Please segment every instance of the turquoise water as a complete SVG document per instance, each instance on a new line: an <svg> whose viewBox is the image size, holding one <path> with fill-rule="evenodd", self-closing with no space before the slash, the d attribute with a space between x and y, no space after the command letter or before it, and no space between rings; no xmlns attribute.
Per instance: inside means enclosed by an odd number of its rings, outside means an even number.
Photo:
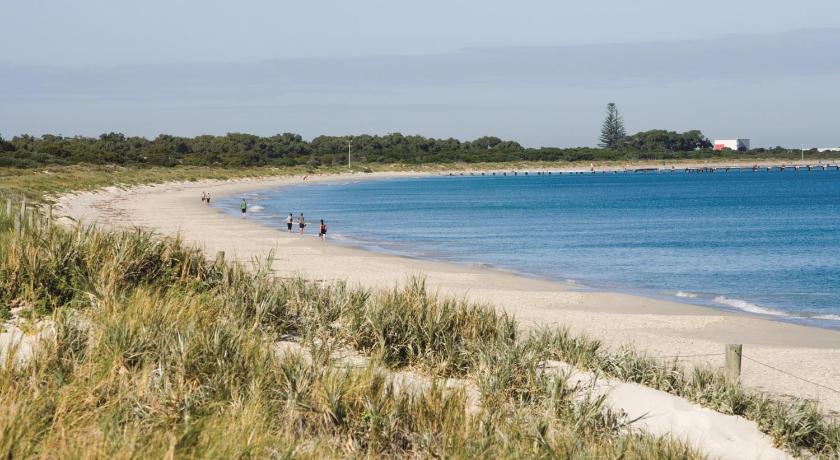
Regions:
<svg viewBox="0 0 840 460"><path fill-rule="evenodd" d="M591 288L616 290L765 315L782 320L840 329L840 301L834 290L840 279L840 171L770 172L607 174L434 177L304 185L245 194L253 208L248 217L281 229L287 212L304 212L310 224L309 234L317 233L317 219L326 219L332 240L370 249L423 258L497 267L556 280L570 280ZM219 200L215 205L235 215L241 195Z"/></svg>

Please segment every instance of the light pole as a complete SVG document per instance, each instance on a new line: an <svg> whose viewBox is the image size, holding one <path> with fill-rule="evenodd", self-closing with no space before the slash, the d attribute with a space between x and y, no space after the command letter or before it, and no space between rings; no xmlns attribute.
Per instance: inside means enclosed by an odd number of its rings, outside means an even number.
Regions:
<svg viewBox="0 0 840 460"><path fill-rule="evenodd" d="M348 169L352 168L351 167L351 153L352 137L348 139Z"/></svg>

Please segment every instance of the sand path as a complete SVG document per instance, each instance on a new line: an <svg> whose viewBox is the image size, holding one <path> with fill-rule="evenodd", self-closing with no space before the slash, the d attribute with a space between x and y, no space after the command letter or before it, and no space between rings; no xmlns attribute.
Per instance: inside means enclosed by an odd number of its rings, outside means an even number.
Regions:
<svg viewBox="0 0 840 460"><path fill-rule="evenodd" d="M429 286L445 294L452 294L491 304L515 315L523 327L564 326L575 332L596 337L609 347L632 344L654 356L715 355L683 358L688 363L709 363L715 366L722 366L724 345L728 343L744 343L744 355L824 386L835 388L840 385L840 332L783 323L745 314L733 314L701 307L616 293L581 291L574 286L528 278L504 272L379 254L318 241L313 235L301 237L263 226L251 220L228 216L202 203L200 198L203 191L208 191L215 197L262 189L301 184L301 177L250 180L176 183L66 195L59 200L59 213L74 219L121 227L139 226L169 235L180 234L187 242L204 248L210 255L224 250L229 258L246 261L275 252L274 268L279 276L303 276L311 279L342 280L370 287L394 286L414 274L424 274ZM742 368L745 385L780 395L789 395L819 400L825 410L840 412L840 394L803 381L746 359ZM400 175L395 173L352 176L313 177L310 181L335 181L383 179Z"/></svg>

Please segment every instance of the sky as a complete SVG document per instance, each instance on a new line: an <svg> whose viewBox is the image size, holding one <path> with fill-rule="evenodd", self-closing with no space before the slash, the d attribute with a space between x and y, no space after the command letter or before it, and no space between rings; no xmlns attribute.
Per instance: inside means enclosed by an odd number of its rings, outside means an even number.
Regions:
<svg viewBox="0 0 840 460"><path fill-rule="evenodd" d="M711 138L751 138L754 146L822 147L840 145L837 111L840 101L840 4L837 0L757 0L686 2L654 0L582 2L429 0L418 2L358 0L280 1L147 0L143 2L86 0L0 0L0 134L6 137L22 134L96 135L111 131L150 137L163 133L186 136L243 132L265 135L294 131L309 139L318 135L403 133L466 139L492 134L533 147L595 145L607 102L616 102L629 132L653 129L683 130L700 129Z"/></svg>

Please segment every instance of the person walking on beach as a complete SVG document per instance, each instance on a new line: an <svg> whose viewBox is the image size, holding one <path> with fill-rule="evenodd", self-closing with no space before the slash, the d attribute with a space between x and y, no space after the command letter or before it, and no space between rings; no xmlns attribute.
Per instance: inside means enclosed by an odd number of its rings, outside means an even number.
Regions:
<svg viewBox="0 0 840 460"><path fill-rule="evenodd" d="M327 230L327 226L322 218L320 221L319 235L319 239L320 237L321 241L325 241L326 237Z"/></svg>
<svg viewBox="0 0 840 460"><path fill-rule="evenodd" d="M245 215L247 211L247 203L245 199L243 197L240 206L242 217L245 218Z"/></svg>
<svg viewBox="0 0 840 460"><path fill-rule="evenodd" d="M301 236L302 235L304 234L304 230L306 225L305 220L303 213L301 213L298 219L298 223Z"/></svg>
<svg viewBox="0 0 840 460"><path fill-rule="evenodd" d="M206 203L207 201L207 193L203 191L201 199L203 203Z"/></svg>
<svg viewBox="0 0 840 460"><path fill-rule="evenodd" d="M288 216L286 219L286 223L288 232L291 233L292 233L293 221L294 221L292 212L291 214L290 212Z"/></svg>
<svg viewBox="0 0 840 460"><path fill-rule="evenodd" d="M209 191L206 195L206 204L210 205L210 201L211 197Z"/></svg>

